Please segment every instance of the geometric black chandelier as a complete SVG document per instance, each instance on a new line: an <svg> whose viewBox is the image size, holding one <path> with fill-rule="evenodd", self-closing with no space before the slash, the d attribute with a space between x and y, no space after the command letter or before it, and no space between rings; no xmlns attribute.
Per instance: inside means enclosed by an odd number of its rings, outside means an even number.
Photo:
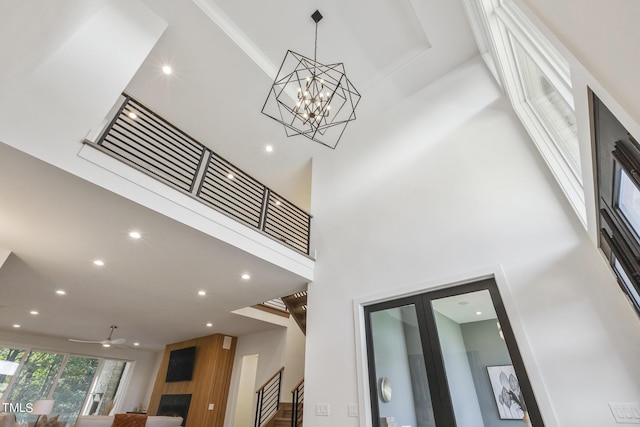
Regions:
<svg viewBox="0 0 640 427"><path fill-rule="evenodd" d="M315 11L311 16L315 23L315 46L313 59L288 50L262 109L262 113L284 125L287 136L302 135L325 146L335 149L348 123L356 118L355 109L361 97L346 76L343 63L325 65L316 61L318 22L323 18L319 11Z"/></svg>

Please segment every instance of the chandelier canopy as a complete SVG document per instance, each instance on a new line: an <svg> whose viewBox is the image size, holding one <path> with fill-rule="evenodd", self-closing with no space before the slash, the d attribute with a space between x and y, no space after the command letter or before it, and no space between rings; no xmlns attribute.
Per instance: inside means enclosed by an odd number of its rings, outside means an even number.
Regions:
<svg viewBox="0 0 640 427"><path fill-rule="evenodd" d="M288 50L262 109L262 113L284 125L287 136L302 135L314 141L334 149L337 145L348 123L356 118L355 109L361 96L348 79L342 63L331 64L327 65L316 61L318 22L323 18L318 10L311 16L316 24L314 58L312 59Z"/></svg>

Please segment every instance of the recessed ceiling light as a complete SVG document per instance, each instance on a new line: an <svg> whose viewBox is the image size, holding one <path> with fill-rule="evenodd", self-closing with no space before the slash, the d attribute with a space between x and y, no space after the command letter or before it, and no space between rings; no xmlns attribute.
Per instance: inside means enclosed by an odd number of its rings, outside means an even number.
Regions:
<svg viewBox="0 0 640 427"><path fill-rule="evenodd" d="M103 266L105 265L104 261L98 259L93 261L94 265L99 266Z"/></svg>
<svg viewBox="0 0 640 427"><path fill-rule="evenodd" d="M273 152L274 149L272 145L266 145L265 150L265 151L271 153L269 152Z"/></svg>
<svg viewBox="0 0 640 427"><path fill-rule="evenodd" d="M167 75L170 75L172 72L172 68L168 65L164 65L162 68L163 73Z"/></svg>
<svg viewBox="0 0 640 427"><path fill-rule="evenodd" d="M22 326L19 324L14 324L13 327L15 328L19 328Z"/></svg>
<svg viewBox="0 0 640 427"><path fill-rule="evenodd" d="M250 274L247 273L243 273L241 276L242 279L245 280L249 280L251 278Z"/></svg>
<svg viewBox="0 0 640 427"><path fill-rule="evenodd" d="M477 315L482 315L482 312L481 311L477 311L476 314Z"/></svg>
<svg viewBox="0 0 640 427"><path fill-rule="evenodd" d="M280 206L281 205L281 201L280 200L276 200L275 204L276 206Z"/></svg>
<svg viewBox="0 0 640 427"><path fill-rule="evenodd" d="M38 311L34 310L30 311L30 314L33 315L38 315L39 313Z"/></svg>
<svg viewBox="0 0 640 427"><path fill-rule="evenodd" d="M141 344L138 342L134 342L133 344L134 346L138 346Z"/></svg>
<svg viewBox="0 0 640 427"><path fill-rule="evenodd" d="M134 239L139 239L141 238L141 234L139 232L135 231L131 231L129 234L130 237Z"/></svg>
<svg viewBox="0 0 640 427"><path fill-rule="evenodd" d="M61 295L66 295L66 292L63 290L56 290L56 294Z"/></svg>
<svg viewBox="0 0 640 427"><path fill-rule="evenodd" d="M131 111L128 113L128 117L135 120L137 118L137 114L135 112Z"/></svg>
<svg viewBox="0 0 640 427"><path fill-rule="evenodd" d="M207 323L206 325L207 327L211 327L214 325L211 323Z"/></svg>
<svg viewBox="0 0 640 427"><path fill-rule="evenodd" d="M200 290L199 292L198 290L198 295L203 296L207 295L206 294L206 291L202 290Z"/></svg>
<svg viewBox="0 0 640 427"><path fill-rule="evenodd" d="M105 343L101 345L106 348L107 348L111 346L111 344Z"/></svg>
<svg viewBox="0 0 640 427"><path fill-rule="evenodd" d="M231 180L231 179L235 178L234 177L233 173L228 173L227 176L227 178Z"/></svg>

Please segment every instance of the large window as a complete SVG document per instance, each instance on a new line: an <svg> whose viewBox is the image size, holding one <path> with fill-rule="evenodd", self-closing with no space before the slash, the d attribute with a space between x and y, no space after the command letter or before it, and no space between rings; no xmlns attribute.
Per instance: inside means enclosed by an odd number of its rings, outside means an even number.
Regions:
<svg viewBox="0 0 640 427"><path fill-rule="evenodd" d="M640 173L640 145L597 97L592 93L594 133L596 155L600 240L600 247L606 256L618 280L620 287L636 310L640 315Z"/></svg>
<svg viewBox="0 0 640 427"><path fill-rule="evenodd" d="M31 351L16 376L15 382L11 385L6 398L4 400L13 404L17 404L22 408L26 408L28 404L33 404L36 400L47 397L52 389L58 372L60 369L64 358L64 354L51 353L36 351ZM16 416L19 422L26 422L29 415L27 412L18 412Z"/></svg>
<svg viewBox="0 0 640 427"><path fill-rule="evenodd" d="M95 358L82 357L76 356L70 356L62 372L52 397L55 401L53 413L60 415L60 419L66 421L72 421L76 419L80 412L98 366L99 360Z"/></svg>
<svg viewBox="0 0 640 427"><path fill-rule="evenodd" d="M581 220L586 228L586 213L577 129L569 65L560 53L516 5L510 0L464 0L479 47L490 68L498 77L517 114Z"/></svg>
<svg viewBox="0 0 640 427"><path fill-rule="evenodd" d="M9 385L13 379L19 367L27 353L25 350L20 349L0 348L0 396L3 396Z"/></svg>
<svg viewBox="0 0 640 427"><path fill-rule="evenodd" d="M104 414L111 410L115 400L122 391L122 387L132 362L43 351L0 347L0 402L11 403L14 408L18 422L25 423L35 420L35 416L29 414L28 409L37 399L53 399L55 402L52 414L58 416L59 421L73 423L80 414Z"/></svg>
<svg viewBox="0 0 640 427"><path fill-rule="evenodd" d="M581 168L577 134L577 127L574 109L572 105L572 99L565 97L559 89L560 83L554 84L552 77L534 60L530 52L517 40L512 39L512 45L516 61L518 73L522 87L523 100L531 110L536 120L542 127L548 137L567 164L577 179L581 180Z"/></svg>

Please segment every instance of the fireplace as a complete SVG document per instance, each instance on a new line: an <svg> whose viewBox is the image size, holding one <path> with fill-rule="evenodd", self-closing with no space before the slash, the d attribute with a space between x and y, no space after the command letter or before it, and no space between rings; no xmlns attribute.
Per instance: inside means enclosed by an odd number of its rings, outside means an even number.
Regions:
<svg viewBox="0 0 640 427"><path fill-rule="evenodd" d="M185 426L192 394L168 394L166 395L162 395L160 401L157 413L157 415L170 416L179 416L183 418L182 426Z"/></svg>

